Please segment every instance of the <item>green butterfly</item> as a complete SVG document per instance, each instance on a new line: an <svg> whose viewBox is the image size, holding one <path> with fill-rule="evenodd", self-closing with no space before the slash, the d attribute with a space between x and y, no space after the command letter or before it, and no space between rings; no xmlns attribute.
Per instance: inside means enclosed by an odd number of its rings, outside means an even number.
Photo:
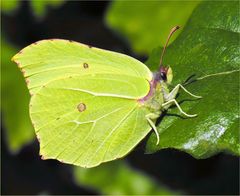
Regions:
<svg viewBox="0 0 240 196"><path fill-rule="evenodd" d="M12 60L17 63L25 78L31 95L30 108L30 115L38 139L40 143L40 153L43 159L56 159L63 162L84 167L93 167L105 162L120 158L128 154L153 128L157 137L157 145L159 142L159 136L155 126L156 120L164 110L167 110L171 105L176 105L181 113L188 117L192 117L197 116L186 114L175 100L175 98L180 88L193 97L199 98L201 97L191 94L180 83L170 92L167 86L171 83L172 77L172 71L169 66L168 68L161 66L159 71L154 77L150 70L142 63L135 59L122 54L92 47L69 40L52 39L37 42L25 48L15 55ZM180 27L174 27L171 31L169 35L160 60L160 65L162 65L163 55L171 35Z"/></svg>

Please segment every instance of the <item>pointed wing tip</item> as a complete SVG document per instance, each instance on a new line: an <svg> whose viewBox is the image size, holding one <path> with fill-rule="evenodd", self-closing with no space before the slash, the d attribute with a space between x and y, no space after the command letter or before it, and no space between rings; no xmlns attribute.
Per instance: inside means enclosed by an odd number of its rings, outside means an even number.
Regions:
<svg viewBox="0 0 240 196"><path fill-rule="evenodd" d="M17 65L16 57L17 59L18 54L18 53L14 55L11 59L11 61L16 63Z"/></svg>
<svg viewBox="0 0 240 196"><path fill-rule="evenodd" d="M17 61L19 58L20 57L24 54L25 49L30 48L30 47L38 45L46 42L55 41L70 41L68 40L54 38L50 39L45 39L37 41L25 47L17 53L11 58L11 61L17 64L18 66L19 67L20 67L20 63Z"/></svg>
<svg viewBox="0 0 240 196"><path fill-rule="evenodd" d="M16 53L11 59L11 61L17 64L18 66L19 67L20 67L20 63L16 60L23 54L23 50L25 49L20 50L18 53Z"/></svg>
<svg viewBox="0 0 240 196"><path fill-rule="evenodd" d="M11 59L12 62L15 62L15 54Z"/></svg>
<svg viewBox="0 0 240 196"><path fill-rule="evenodd" d="M11 61L17 64L18 68L20 68L23 73L25 71L22 71L22 68L20 62L17 61L18 56L19 58L19 53L15 54L11 59Z"/></svg>

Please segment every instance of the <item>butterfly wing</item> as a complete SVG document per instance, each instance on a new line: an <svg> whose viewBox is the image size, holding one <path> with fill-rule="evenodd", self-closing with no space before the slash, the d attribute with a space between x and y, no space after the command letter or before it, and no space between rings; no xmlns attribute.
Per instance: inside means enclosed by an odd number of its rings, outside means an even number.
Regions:
<svg viewBox="0 0 240 196"><path fill-rule="evenodd" d="M149 82L152 76L147 67L141 63L125 55L89 47L81 44L60 40L55 41L48 41L50 45L43 46L39 48L35 48L33 54L31 48L42 44L32 45L24 49L21 53L13 58L25 72L25 76L29 81L29 86L30 92L34 95L31 99L30 108L30 114L37 136L40 141L40 153L45 159L50 158L77 165L84 167L93 167L101 163L119 158L125 155L133 149L146 135L151 129L145 118L147 111L137 100L147 95L150 87ZM72 49L65 50L64 44ZM76 51L76 45L78 46L80 51ZM40 48L48 52L41 52ZM32 58L31 62L28 58ZM52 51L50 46L53 46Z"/></svg>

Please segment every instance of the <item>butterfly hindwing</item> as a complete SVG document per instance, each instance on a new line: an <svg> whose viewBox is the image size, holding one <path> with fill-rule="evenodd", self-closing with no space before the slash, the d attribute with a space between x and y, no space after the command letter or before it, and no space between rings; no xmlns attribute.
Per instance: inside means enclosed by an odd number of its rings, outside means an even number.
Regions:
<svg viewBox="0 0 240 196"><path fill-rule="evenodd" d="M40 89L32 99L30 112L32 120L35 124L35 129L40 142L40 153L45 158L54 158L69 163L86 167L92 167L104 162L124 156L138 143L142 140L151 129L145 119L146 111L141 107L137 101L139 95L139 90L134 85L139 84L140 80L133 77L127 77L118 75L109 77L100 74L93 76L84 76L80 77L76 76L59 80L52 81ZM147 85L146 81L142 80L142 86ZM114 82L110 82L114 77ZM96 78L97 82L93 82Z"/></svg>

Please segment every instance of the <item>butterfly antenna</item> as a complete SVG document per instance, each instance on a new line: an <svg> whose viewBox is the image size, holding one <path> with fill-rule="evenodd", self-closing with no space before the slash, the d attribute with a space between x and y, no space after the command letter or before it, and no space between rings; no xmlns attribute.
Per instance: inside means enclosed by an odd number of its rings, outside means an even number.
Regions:
<svg viewBox="0 0 240 196"><path fill-rule="evenodd" d="M181 27L178 26L176 26L172 28L169 34L166 42L163 49L160 60L159 67L159 74L161 70L162 65L163 67L162 63L164 54L169 41L174 32L175 32Z"/></svg>

